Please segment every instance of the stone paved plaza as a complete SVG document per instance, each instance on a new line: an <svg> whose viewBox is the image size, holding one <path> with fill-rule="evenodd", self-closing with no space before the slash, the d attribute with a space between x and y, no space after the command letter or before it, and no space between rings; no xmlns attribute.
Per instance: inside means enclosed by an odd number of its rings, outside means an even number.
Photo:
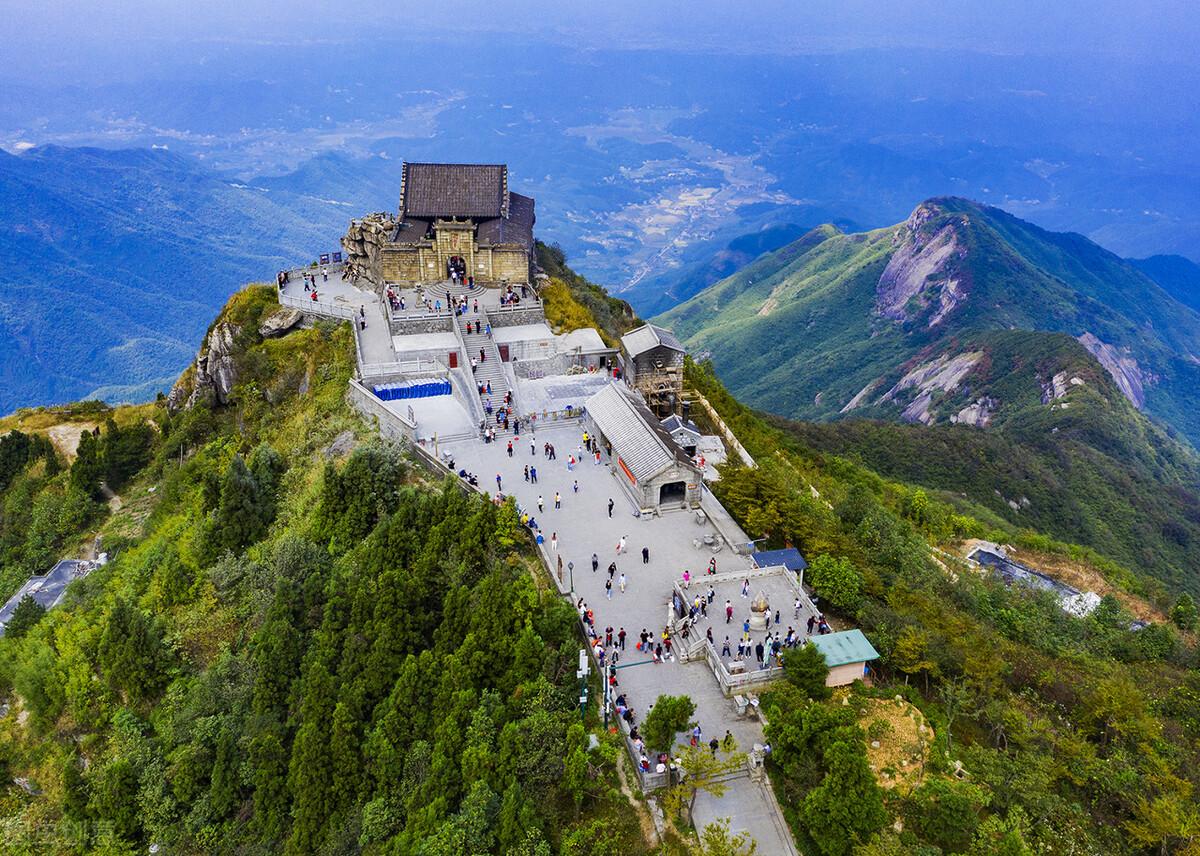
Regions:
<svg viewBox="0 0 1200 856"><path fill-rule="evenodd" d="M619 687L641 720L659 694L687 694L697 705L696 717L707 739L731 731L743 752L764 740L758 720L738 716L733 699L727 699L705 661L654 663L651 657L633 650L641 629L660 635L668 618L673 582L688 568L701 586L712 550L692 544L695 538L713 530L711 524L698 525L692 512L674 511L655 517L635 518L629 501L606 464L578 463L570 473L566 457L582 443L582 427L568 422L536 431L532 455L528 435L522 435L509 459L505 443L487 444L469 439L441 447L454 456L456 466L477 474L481 487L495 494L497 472L501 475L503 493L515 496L520 506L534 515L544 534L550 567L556 567L558 554L564 559L564 584L593 609L597 630L625 628L629 637L618 664ZM731 780L723 798L700 797L695 808L698 828L719 817L730 817L732 830L747 829L758 842L760 854L784 854L796 852L771 805L772 796L757 782L745 776ZM727 547L715 555L722 573L751 568L750 558L733 554ZM618 566L611 597L605 595L606 568L614 560ZM538 469L538 484L524 482L523 469L527 464ZM738 622L748 613L748 602L735 593ZM559 460L549 461L542 454L544 442L554 443ZM627 552L617 556L616 546L623 535L627 538ZM623 571L628 584L623 594L615 583ZM650 561L644 565L641 554L642 546L650 547ZM599 558L599 571L591 572L592 553ZM554 509L555 491L562 496L562 509ZM537 512L537 496L543 497L545 511ZM779 607L790 617L791 600ZM557 535L557 551L550 550L551 536ZM610 497L615 502L611 519L607 508ZM714 606L723 608L724 594Z"/></svg>

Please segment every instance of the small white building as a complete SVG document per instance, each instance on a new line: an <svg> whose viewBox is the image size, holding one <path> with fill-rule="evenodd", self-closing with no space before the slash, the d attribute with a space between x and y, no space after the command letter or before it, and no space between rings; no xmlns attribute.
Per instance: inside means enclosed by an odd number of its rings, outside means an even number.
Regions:
<svg viewBox="0 0 1200 856"><path fill-rule="evenodd" d="M814 645L823 655L829 668L826 684L831 687L847 685L864 678L867 673L867 663L878 658L879 654L859 629L845 631L811 637L809 643Z"/></svg>

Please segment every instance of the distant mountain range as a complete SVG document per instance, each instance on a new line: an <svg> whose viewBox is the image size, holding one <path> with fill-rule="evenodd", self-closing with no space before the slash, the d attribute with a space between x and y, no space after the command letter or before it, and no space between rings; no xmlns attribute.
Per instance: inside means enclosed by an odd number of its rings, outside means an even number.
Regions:
<svg viewBox="0 0 1200 856"><path fill-rule="evenodd" d="M850 235L830 225L819 227L704 290L657 319L677 332L695 354L708 355L733 392L755 406L793 418L894 417L927 424L961 422L982 425L1004 420L1030 401L1062 404L1081 385L1106 396L1109 386L1099 373L1083 370L1093 356L1130 403L1200 444L1200 321L1187 260L1154 258L1131 264L1077 234L1048 232L997 209L958 198L934 198L918 206L904 224Z"/></svg>
<svg viewBox="0 0 1200 856"><path fill-rule="evenodd" d="M261 280L286 263L312 258L323 249L332 249L352 212L350 207L308 197L292 188L251 187L215 174L198 161L158 149L109 150L45 146L15 156L0 151L0 288L0 411L95 396L114 401L146 399L169 385L192 356L210 319L231 293L250 280Z"/></svg>

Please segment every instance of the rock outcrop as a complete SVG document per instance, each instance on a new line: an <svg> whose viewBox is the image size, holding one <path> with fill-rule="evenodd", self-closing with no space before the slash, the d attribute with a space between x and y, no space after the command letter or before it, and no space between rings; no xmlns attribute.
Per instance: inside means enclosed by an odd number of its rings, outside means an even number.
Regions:
<svg viewBox="0 0 1200 856"><path fill-rule="evenodd" d="M391 213L377 212L364 217L352 220L346 234L340 241L345 253L345 273L353 281L364 279L377 287L382 287L382 268L380 260L381 249L389 240L397 225Z"/></svg>
<svg viewBox="0 0 1200 856"><path fill-rule="evenodd" d="M194 365L179 378L168 396L167 403L170 410L186 409L207 398L218 404L227 403L238 376L234 358L236 338L241 329L227 321L221 321L214 326L206 337Z"/></svg>
<svg viewBox="0 0 1200 856"><path fill-rule="evenodd" d="M934 203L927 202L917 207L892 239L896 247L876 286L875 312L890 320L900 322L911 321L931 306L935 307L928 322L929 327L936 326L966 299L966 290L954 264L966 254L958 234L959 227L965 225L965 216L943 223L942 212Z"/></svg>
<svg viewBox="0 0 1200 856"><path fill-rule="evenodd" d="M1145 387L1154 383L1158 379L1154 374L1143 371L1135 359L1129 356L1127 349L1121 350L1110 344L1104 342L1089 332L1085 332L1077 339L1101 364L1108 372L1120 390L1135 407L1142 409L1145 403Z"/></svg>
<svg viewBox="0 0 1200 856"><path fill-rule="evenodd" d="M968 425L981 428L986 427L990 422L997 405L995 400L987 396L983 396L959 410L957 414L951 415L950 422L955 424Z"/></svg>
<svg viewBox="0 0 1200 856"><path fill-rule="evenodd" d="M263 338L273 338L283 336L301 322L303 314L295 309L281 307L279 311L275 312L261 322L258 333Z"/></svg>

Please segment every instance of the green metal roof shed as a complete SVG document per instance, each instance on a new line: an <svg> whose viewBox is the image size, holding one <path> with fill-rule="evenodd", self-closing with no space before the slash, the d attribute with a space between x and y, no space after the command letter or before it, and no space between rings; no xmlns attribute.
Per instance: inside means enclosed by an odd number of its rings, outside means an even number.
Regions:
<svg viewBox="0 0 1200 856"><path fill-rule="evenodd" d="M824 656L829 668L855 663L863 663L876 659L880 656L859 628L845 631L811 637L810 641Z"/></svg>

